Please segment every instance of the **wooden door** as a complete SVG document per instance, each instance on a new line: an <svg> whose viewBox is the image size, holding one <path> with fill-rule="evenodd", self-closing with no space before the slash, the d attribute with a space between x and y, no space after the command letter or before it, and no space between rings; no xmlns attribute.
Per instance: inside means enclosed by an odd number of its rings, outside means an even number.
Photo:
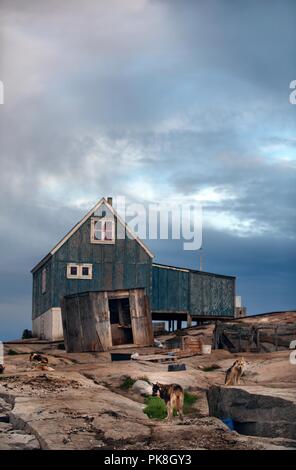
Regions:
<svg viewBox="0 0 296 470"><path fill-rule="evenodd" d="M141 346L153 345L153 335L152 320L148 296L145 293L144 289L132 289L129 296L130 302L130 308L131 320L133 335L134 344Z"/></svg>
<svg viewBox="0 0 296 470"><path fill-rule="evenodd" d="M83 350L81 324L80 320L79 307L79 301L78 297L71 297L73 298L62 299L61 303L62 319L64 336L65 346L67 352L82 352Z"/></svg>
<svg viewBox="0 0 296 470"><path fill-rule="evenodd" d="M108 292L100 292L98 293L90 293L90 297L91 301L90 308L94 315L94 319L95 329L98 340L100 344L100 350L106 351L112 347L112 338L111 331L110 316L108 298Z"/></svg>

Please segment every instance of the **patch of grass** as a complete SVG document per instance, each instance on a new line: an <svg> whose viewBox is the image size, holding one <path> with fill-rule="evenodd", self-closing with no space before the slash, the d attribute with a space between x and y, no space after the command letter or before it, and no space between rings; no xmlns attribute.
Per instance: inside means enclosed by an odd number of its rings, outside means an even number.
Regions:
<svg viewBox="0 0 296 470"><path fill-rule="evenodd" d="M216 364L212 364L211 366L206 366L202 368L202 371L207 372L211 372L222 368L220 366Z"/></svg>
<svg viewBox="0 0 296 470"><path fill-rule="evenodd" d="M130 389L136 381L137 380L132 379L130 376L126 376L120 386L121 389L126 390Z"/></svg>
<svg viewBox="0 0 296 470"><path fill-rule="evenodd" d="M151 419L157 419L162 420L167 417L167 410L165 402L161 398L157 397L150 396L145 398L145 402L146 406L143 411ZM198 397L185 391L184 396L184 406L183 410L185 415L190 413L192 407L198 399ZM174 416L176 416L176 410L174 410Z"/></svg>
<svg viewBox="0 0 296 470"><path fill-rule="evenodd" d="M146 406L143 411L150 419L157 419L161 420L165 419L167 415L167 411L165 403L161 398L157 397L149 396L150 397L146 397L145 402Z"/></svg>

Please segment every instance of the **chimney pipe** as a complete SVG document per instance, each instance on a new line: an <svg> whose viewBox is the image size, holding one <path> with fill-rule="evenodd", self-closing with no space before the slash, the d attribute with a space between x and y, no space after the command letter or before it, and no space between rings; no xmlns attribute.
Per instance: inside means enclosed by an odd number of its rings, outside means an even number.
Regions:
<svg viewBox="0 0 296 470"><path fill-rule="evenodd" d="M107 202L111 207L112 205L112 197L107 197Z"/></svg>

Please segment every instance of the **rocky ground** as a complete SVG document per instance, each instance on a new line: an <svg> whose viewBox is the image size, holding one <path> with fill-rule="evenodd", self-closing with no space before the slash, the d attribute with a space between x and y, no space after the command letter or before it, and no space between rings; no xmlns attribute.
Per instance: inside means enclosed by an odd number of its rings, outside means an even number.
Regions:
<svg viewBox="0 0 296 470"><path fill-rule="evenodd" d="M276 435L267 437L242 435L228 429L219 418L209 416L206 393L213 386L218 387L223 385L226 370L238 356L223 350L213 351L211 355L185 358L181 362L186 364L186 371L168 372L166 364L137 361L111 362L109 353L97 353L69 354L48 344L22 344L5 345L5 374L0 376L0 449L187 449L263 449L296 448L296 437ZM245 354L247 369L240 388L245 394L257 390L257 394L277 395L279 388L281 398L293 401L296 396L296 366L289 363L289 351L264 354ZM177 418L171 423L149 419L143 412L144 398L136 388L122 389L121 385L126 377L166 383L179 382L184 388L197 395L198 399L191 411L182 422ZM52 371L35 370L29 362L29 353L33 350L42 351L47 354ZM136 351L140 354L153 353L154 348L137 349L127 351ZM225 403L229 404L229 395Z"/></svg>

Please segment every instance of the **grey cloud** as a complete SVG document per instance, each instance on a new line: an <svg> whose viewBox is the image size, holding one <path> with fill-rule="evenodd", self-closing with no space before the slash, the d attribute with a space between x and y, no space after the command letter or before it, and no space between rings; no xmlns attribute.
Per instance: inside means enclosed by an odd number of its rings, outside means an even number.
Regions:
<svg viewBox="0 0 296 470"><path fill-rule="evenodd" d="M208 252L208 270L239 274L239 286L253 311L293 304L291 281L295 273L294 252L291 239L295 238L295 141L296 107L289 104L289 82L295 78L295 1L264 1L234 2L221 0L180 2L176 1L107 1L81 0L41 2L34 0L1 0L0 78L5 84L5 104L0 106L1 144L0 257L1 310L8 323L7 335L17 335L10 318L29 323L31 287L29 270L82 215L85 209L103 195L125 194L132 200L137 198L133 187L146 183L152 187L156 201L173 193L189 198L202 189L215 187L233 194L235 198L204 204L207 215L224 212L239 219L251 219L268 229L258 237L251 233L243 239L222 230L205 229L204 242ZM186 254L174 245L158 242L156 250L163 262L193 264L196 254ZM137 186L139 199L150 200ZM264 261L274 257L279 253L273 266ZM271 285L277 294L267 299ZM255 281L261 286L254 297ZM15 295L10 289L16 279Z"/></svg>

